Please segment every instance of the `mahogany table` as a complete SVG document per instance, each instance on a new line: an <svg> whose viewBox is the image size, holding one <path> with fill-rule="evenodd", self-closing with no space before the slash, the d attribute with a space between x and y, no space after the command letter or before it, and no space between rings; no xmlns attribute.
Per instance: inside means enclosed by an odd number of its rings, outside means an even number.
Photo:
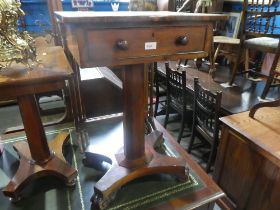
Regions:
<svg viewBox="0 0 280 210"><path fill-rule="evenodd" d="M34 94L47 92L61 89L65 87L65 81L71 79L72 75L71 67L69 68L67 60L61 47L50 48L43 55L39 55L38 58L41 63L35 65L32 70L27 71L27 67L21 64L14 64L0 73L0 100L8 100L12 98L17 98L23 123L27 138L27 142L23 140L12 145L19 155L20 159L19 167L16 173L12 179L4 189L3 193L16 201L23 197L22 192L23 188L31 181L39 177L52 176L60 178L67 184L72 185L76 176L77 172L66 162L62 153L62 146L69 138L69 134L64 132L59 134L48 144L40 116L37 101Z"/></svg>
<svg viewBox="0 0 280 210"><path fill-rule="evenodd" d="M123 125L124 129L124 144L123 151L116 155L117 162L101 179L95 186L95 195L93 200L101 209L106 208L120 187L130 181L139 177L156 173L169 173L174 174L181 180L187 180L187 168L184 160L160 155L154 149L154 145L160 142L162 133L156 131L144 138L144 124L147 96L147 73L144 69L144 63L148 63L162 60L189 59L207 57L211 52L213 27L214 22L220 20L225 20L226 16L220 15L176 13L172 12L120 12L116 13L108 12L58 12L56 13L64 41L64 46L72 55L75 60L81 68L100 66L123 66L123 95L124 117Z"/></svg>

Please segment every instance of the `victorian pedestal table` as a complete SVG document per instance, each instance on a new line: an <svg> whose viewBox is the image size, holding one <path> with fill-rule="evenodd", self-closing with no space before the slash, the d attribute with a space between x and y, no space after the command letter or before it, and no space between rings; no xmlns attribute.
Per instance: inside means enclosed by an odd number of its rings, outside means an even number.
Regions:
<svg viewBox="0 0 280 210"><path fill-rule="evenodd" d="M193 14L166 12L119 12L115 13L109 12L56 12L56 13L64 41L64 46L72 55L81 68L100 66L123 66L123 100L124 112L123 116L124 136L124 144L123 151L116 155L116 159L115 163L109 171L99 180L95 186L95 195L93 201L101 208L105 208L113 197L116 191L123 185L132 180L142 176L158 173L168 173L176 175L180 180L187 180L187 170L185 161L182 159L177 159L158 154L154 149L154 145L159 142L162 136L160 132L156 131L150 134L145 139L144 132L144 123L147 97L146 93L147 81L147 73L144 69L144 63L150 63L156 61L182 59L190 59L206 57L211 53L213 26L214 21L227 19L224 15Z"/></svg>
<svg viewBox="0 0 280 210"><path fill-rule="evenodd" d="M4 189L3 191L5 195L10 197L15 200L21 199L22 195L23 188L31 181L37 178L47 176L52 176L60 178L67 184L73 184L77 173L65 160L62 153L62 147L65 141L69 139L69 134L64 132L60 133L48 144L40 116L37 101L34 94L58 90L64 88L66 80L70 80L73 74L61 47L54 47L50 51L38 57L40 63L36 63L32 70L28 69L25 65L19 64L14 64L0 73L0 100L7 100L17 98L24 127L27 138L27 142L23 141L17 142L13 146L19 155L20 159L19 167L16 173L12 179ZM54 57L54 50L56 53Z"/></svg>

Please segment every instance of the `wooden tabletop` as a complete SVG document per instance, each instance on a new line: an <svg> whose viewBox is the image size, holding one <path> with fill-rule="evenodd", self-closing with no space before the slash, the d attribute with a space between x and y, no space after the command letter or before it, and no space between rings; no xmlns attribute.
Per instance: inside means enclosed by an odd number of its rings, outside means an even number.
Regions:
<svg viewBox="0 0 280 210"><path fill-rule="evenodd" d="M12 63L11 67L4 69L0 73L0 87L6 86L21 85L27 84L30 85L36 83L40 83L44 81L55 81L60 80L63 78L69 78L73 72L67 60L62 48L58 46L50 47L41 50L37 53L37 57L38 63L34 62L34 66L32 66L32 70L28 70L28 67L22 64Z"/></svg>
<svg viewBox="0 0 280 210"><path fill-rule="evenodd" d="M70 79L68 78L72 77L73 72L70 66L62 48L57 46L49 47L44 49L40 49L37 53L37 57L38 63L35 62L31 70L26 66L22 64L18 63L13 63L9 68L3 69L0 73L0 87L1 89L0 100L7 100L14 99L18 96L28 94L33 94L45 92L62 89L65 85L65 80Z"/></svg>

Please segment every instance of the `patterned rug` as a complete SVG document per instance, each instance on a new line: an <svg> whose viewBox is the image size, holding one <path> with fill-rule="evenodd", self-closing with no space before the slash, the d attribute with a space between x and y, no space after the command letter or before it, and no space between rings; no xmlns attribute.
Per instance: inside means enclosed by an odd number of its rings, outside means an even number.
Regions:
<svg viewBox="0 0 280 210"><path fill-rule="evenodd" d="M70 144L65 146L64 153L67 160L78 172L76 184L74 187L66 188L61 181L51 177L47 178L41 178L37 181L29 184L23 191L26 197L17 203L13 203L0 192L0 210L84 210L95 209L91 205L90 200L93 194L93 186L103 175L105 171L99 171L93 168L84 166L82 162L84 157L80 149L80 145L77 141L76 134L73 127L67 125L62 128L46 132L49 141L62 130L70 133ZM159 204L165 201L181 196L194 190L199 190L204 184L191 172L190 179L186 182L178 182L175 178L168 175L154 175L138 179L122 187L118 192L115 199L110 205L108 209L113 210L145 209ZM17 154L12 147L13 143L27 140L23 133L8 139L2 137L0 144L4 144L4 152L0 158L0 189L2 190L7 184L17 169L19 163ZM111 122L103 126L98 128L98 123L93 125L90 133L90 142L94 144L104 137L104 141L122 141L122 122ZM179 156L165 141L163 152L171 156ZM110 130L111 135L104 135L104 130Z"/></svg>

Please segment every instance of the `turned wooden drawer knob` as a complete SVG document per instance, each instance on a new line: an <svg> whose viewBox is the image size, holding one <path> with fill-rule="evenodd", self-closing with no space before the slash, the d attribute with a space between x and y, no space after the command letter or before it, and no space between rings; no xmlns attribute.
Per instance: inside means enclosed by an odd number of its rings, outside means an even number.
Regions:
<svg viewBox="0 0 280 210"><path fill-rule="evenodd" d="M176 41L176 44L179 45L187 45L188 41L188 40L187 36L179 36Z"/></svg>
<svg viewBox="0 0 280 210"><path fill-rule="evenodd" d="M120 40L118 41L117 41L116 45L118 49L123 50L127 50L128 48L128 42L125 40Z"/></svg>

